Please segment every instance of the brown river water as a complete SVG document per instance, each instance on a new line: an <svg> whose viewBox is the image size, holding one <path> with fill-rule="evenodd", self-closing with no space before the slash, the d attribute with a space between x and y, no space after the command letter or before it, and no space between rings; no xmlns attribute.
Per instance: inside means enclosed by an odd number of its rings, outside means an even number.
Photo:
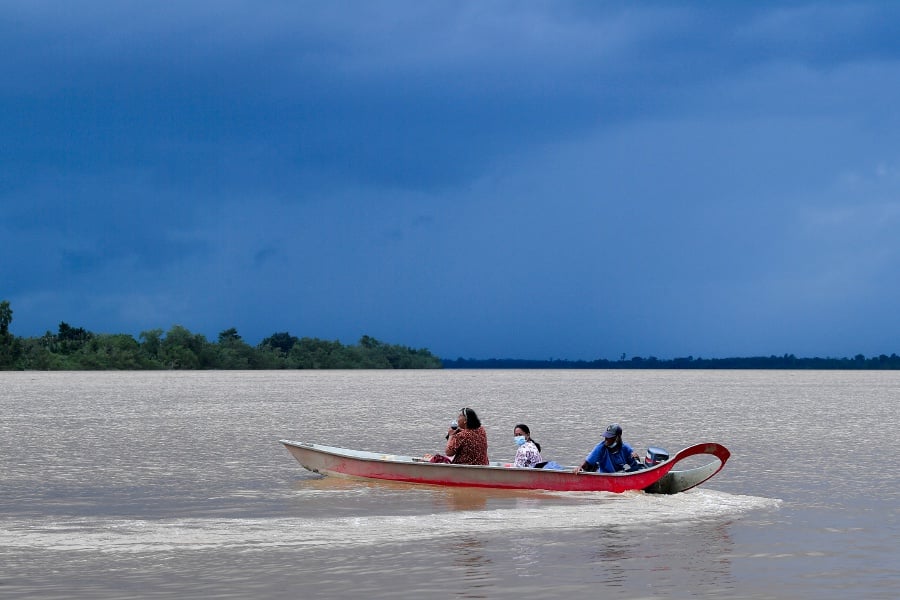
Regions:
<svg viewBox="0 0 900 600"><path fill-rule="evenodd" d="M821 371L352 371L0 373L0 598L742 598L900 598L900 451L897 415L900 373ZM441 450L447 426L463 405L476 409L487 429L492 461L513 458L512 426L527 422L546 457L568 465L582 460L610 421L622 424L625 440L641 452L652 444L674 452L695 442L716 441L733 451L725 470L699 488L674 496L484 491L324 478L304 470L277 441L284 438L373 451L417 455Z"/></svg>

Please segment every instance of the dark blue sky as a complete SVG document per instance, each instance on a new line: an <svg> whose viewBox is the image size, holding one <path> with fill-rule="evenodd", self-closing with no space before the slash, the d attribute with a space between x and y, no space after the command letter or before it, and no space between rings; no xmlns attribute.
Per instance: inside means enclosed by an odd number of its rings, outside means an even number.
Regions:
<svg viewBox="0 0 900 600"><path fill-rule="evenodd" d="M131 333L178 324L212 339L231 326L253 345L275 331L354 343L364 334L392 343L428 348L439 356L595 359L632 355L725 357L793 353L799 356L867 356L900 351L900 5L893 2L299 2L190 1L171 3L11 0L0 4L0 295L12 302L14 335L38 336L64 322L99 333Z"/></svg>

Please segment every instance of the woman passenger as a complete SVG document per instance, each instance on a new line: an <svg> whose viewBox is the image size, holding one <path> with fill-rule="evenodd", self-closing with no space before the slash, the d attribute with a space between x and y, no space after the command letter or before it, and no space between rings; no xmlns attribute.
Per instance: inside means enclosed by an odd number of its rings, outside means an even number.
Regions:
<svg viewBox="0 0 900 600"><path fill-rule="evenodd" d="M533 467L543 461L540 452L540 445L530 437L530 430L528 426L524 424L517 424L514 428L514 441L518 447L514 461L514 467Z"/></svg>
<svg viewBox="0 0 900 600"><path fill-rule="evenodd" d="M448 432L449 437L445 452L446 456L453 456L453 464L484 465L489 465L488 452L488 444L485 431L475 411L469 408L462 408L457 420L458 429L450 428Z"/></svg>

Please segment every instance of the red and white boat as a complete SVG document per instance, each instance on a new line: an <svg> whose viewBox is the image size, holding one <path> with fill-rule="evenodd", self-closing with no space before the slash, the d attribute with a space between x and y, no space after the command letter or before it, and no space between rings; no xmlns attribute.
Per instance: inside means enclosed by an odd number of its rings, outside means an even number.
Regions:
<svg viewBox="0 0 900 600"><path fill-rule="evenodd" d="M295 459L307 470L324 475L446 486L533 490L589 492L599 491L620 493L635 490L667 494L679 493L703 483L721 470L730 456L730 452L722 445L715 443L706 443L689 446L667 459L641 470L611 474L582 472L575 475L573 466L562 469L515 468L506 463L494 462L485 466L432 463L417 457L347 449L298 441L280 440ZM709 455L713 459L704 465L684 470L673 470L680 461L699 455Z"/></svg>

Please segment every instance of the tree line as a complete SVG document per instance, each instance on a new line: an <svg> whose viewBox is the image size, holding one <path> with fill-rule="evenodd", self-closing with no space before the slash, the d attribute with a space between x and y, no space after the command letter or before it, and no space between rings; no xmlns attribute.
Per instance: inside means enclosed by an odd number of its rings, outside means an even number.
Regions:
<svg viewBox="0 0 900 600"><path fill-rule="evenodd" d="M443 359L443 367L450 369L651 369L771 369L796 370L900 370L900 356L893 352L890 356L884 354L867 358L860 353L851 358L799 358L792 354L751 357L739 357L715 359L695 358L691 356L667 360L654 357L645 358L637 356L615 360L600 359L591 361L551 359L545 360L497 359Z"/></svg>
<svg viewBox="0 0 900 600"><path fill-rule="evenodd" d="M385 343L364 334L356 345L305 337L299 338L286 332L274 333L255 346L246 343L234 328L223 330L216 341L209 341L204 335L193 333L181 325L174 325L167 331L158 328L142 332L137 340L129 334L110 334L94 333L61 321L55 334L49 331L39 337L16 337L8 331L13 316L9 302L4 300L0 304L0 370L134 370L157 369L396 369L441 368L441 360L427 350Z"/></svg>
<svg viewBox="0 0 900 600"><path fill-rule="evenodd" d="M860 353L851 358L803 358L790 354L765 356L706 359L691 356L671 359L622 355L618 360L576 360L476 359L472 358L440 359L427 350L384 343L365 334L355 345L306 337L299 338L286 332L274 333L255 346L248 345L233 327L222 331L214 343L178 324L165 332L161 329L144 330L137 339L128 334L99 334L61 322L56 333L46 332L43 336L30 338L16 337L8 331L13 315L9 302L0 301L0 370L130 370L153 369L415 369L419 368L478 369L754 369L819 370L900 370L900 357L896 354L866 357Z"/></svg>

